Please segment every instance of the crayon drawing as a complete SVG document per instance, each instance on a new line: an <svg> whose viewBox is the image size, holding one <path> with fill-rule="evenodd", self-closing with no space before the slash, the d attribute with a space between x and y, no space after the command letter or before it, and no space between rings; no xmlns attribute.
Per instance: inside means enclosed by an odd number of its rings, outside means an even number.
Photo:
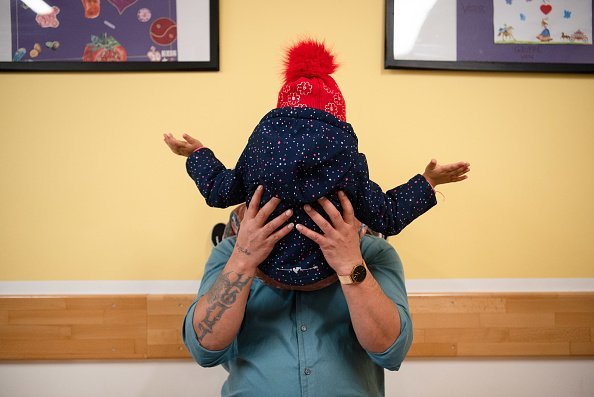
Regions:
<svg viewBox="0 0 594 397"><path fill-rule="evenodd" d="M547 44L592 45L592 0L493 0L493 19L494 35L493 40L495 44L532 44L536 45Z"/></svg>

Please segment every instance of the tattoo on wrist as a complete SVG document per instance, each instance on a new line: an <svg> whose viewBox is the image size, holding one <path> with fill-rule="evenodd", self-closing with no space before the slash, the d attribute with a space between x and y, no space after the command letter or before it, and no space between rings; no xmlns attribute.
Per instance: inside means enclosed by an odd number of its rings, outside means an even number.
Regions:
<svg viewBox="0 0 594 397"><path fill-rule="evenodd" d="M236 244L236 247L238 251L244 254L249 256L250 254L251 256L251 252L247 249L240 246Z"/></svg>
<svg viewBox="0 0 594 397"><path fill-rule="evenodd" d="M238 295L250 281L252 277L231 271L219 276L206 295L207 303L206 314L204 318L198 325L197 339L200 343L205 336L213 332L213 328L221 318L225 311L232 307L236 300Z"/></svg>

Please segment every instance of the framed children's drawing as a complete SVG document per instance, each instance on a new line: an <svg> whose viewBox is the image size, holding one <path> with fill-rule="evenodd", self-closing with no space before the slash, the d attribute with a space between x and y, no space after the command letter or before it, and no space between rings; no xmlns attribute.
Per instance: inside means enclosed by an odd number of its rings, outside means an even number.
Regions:
<svg viewBox="0 0 594 397"><path fill-rule="evenodd" d="M193 70L219 70L219 41L218 0L0 0L0 71L120 71Z"/></svg>
<svg viewBox="0 0 594 397"><path fill-rule="evenodd" d="M386 33L385 68L392 68L549 72L594 72L593 19L593 0L386 0Z"/></svg>

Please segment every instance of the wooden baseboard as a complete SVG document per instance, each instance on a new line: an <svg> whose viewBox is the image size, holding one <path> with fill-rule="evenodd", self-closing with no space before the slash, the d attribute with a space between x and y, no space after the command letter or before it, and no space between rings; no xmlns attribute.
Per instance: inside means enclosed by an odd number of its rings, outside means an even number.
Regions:
<svg viewBox="0 0 594 397"><path fill-rule="evenodd" d="M441 295L431 294L410 296L410 302L415 336L410 355L422 357L442 356L449 357L499 357L544 356L594 356L594 293L526 293L490 294L469 294Z"/></svg>
<svg viewBox="0 0 594 397"><path fill-rule="evenodd" d="M185 358L190 357L181 341L182 320L195 295L134 295L84 296L0 296L0 360L146 359ZM409 357L562 357L594 356L594 292L572 293L513 293L411 294L409 298L414 328L414 340Z"/></svg>

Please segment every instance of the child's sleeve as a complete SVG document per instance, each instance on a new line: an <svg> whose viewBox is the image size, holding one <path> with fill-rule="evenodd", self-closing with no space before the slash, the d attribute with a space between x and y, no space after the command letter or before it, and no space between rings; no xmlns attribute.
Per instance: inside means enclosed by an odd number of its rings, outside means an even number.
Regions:
<svg viewBox="0 0 594 397"><path fill-rule="evenodd" d="M212 207L225 208L245 202L246 198L246 190L242 179L239 165L234 169L226 169L224 165L217 159L212 150L206 148L202 148L189 156L186 163L186 168L189 175L194 181L200 192L205 198L208 205Z"/></svg>
<svg viewBox="0 0 594 397"><path fill-rule="evenodd" d="M369 226L373 230L388 235L396 235L411 222L434 206L436 202L434 190L424 177L418 174L404 184L396 187L384 193L379 185L369 179L369 175L366 157L360 152L356 171L358 176L357 187L353 204L356 216L362 222Z"/></svg>

